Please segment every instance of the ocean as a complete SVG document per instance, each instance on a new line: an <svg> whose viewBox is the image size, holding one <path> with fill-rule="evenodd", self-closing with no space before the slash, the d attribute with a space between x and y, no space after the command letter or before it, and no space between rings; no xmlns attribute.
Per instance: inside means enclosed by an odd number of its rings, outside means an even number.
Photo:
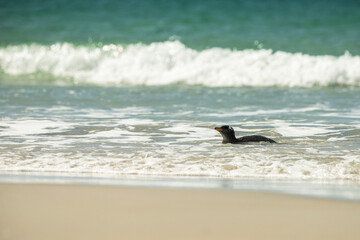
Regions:
<svg viewBox="0 0 360 240"><path fill-rule="evenodd" d="M306 0L284 1L222 1L98 0L18 1L0 2L0 179L12 179L19 175L24 182L30 176L49 176L48 180L61 178L106 179L113 181L126 178L149 179L165 179L160 185L190 186L189 181L198 187L207 182L233 183L231 188L272 190L275 185L284 186L283 182L296 184L283 190L292 193L307 192L306 187L297 188L299 181L308 186L318 183L328 196L337 197L334 188L347 192L339 197L360 200L360 1L310 1ZM223 144L221 136L213 127L230 124L238 136L261 134L276 140L279 144L260 143L239 145ZM309 187L311 196L320 188Z"/></svg>

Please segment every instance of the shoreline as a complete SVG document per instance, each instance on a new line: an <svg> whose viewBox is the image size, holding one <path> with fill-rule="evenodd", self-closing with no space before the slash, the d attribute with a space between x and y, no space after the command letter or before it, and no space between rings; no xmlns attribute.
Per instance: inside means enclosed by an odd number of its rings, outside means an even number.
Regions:
<svg viewBox="0 0 360 240"><path fill-rule="evenodd" d="M161 239L296 239L353 239L360 234L358 223L360 219L360 202L313 198L275 193L197 189L178 189L106 186L46 184L13 184L0 184L0 238L6 240L26 239L31 240L54 239Z"/></svg>
<svg viewBox="0 0 360 240"><path fill-rule="evenodd" d="M249 178L230 178L175 176L117 176L85 175L69 175L45 174L33 173L29 174L19 173L0 173L0 183L11 184L42 184L100 186L130 187L141 188L187 189L204 190L226 190L254 192L273 193L290 195L326 199L360 201L360 184L352 181L326 180L328 181L309 179L271 179Z"/></svg>

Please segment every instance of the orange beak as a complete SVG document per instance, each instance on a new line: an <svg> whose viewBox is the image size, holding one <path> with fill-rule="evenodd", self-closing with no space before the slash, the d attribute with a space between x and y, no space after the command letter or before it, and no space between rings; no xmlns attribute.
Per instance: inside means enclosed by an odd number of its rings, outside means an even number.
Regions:
<svg viewBox="0 0 360 240"><path fill-rule="evenodd" d="M215 127L215 130L220 131L222 131L222 129L217 127Z"/></svg>

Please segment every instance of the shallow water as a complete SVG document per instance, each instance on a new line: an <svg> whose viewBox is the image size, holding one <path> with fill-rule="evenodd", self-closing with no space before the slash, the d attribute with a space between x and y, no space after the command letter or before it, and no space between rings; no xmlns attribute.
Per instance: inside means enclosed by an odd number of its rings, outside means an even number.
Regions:
<svg viewBox="0 0 360 240"><path fill-rule="evenodd" d="M360 125L359 90L339 88L314 89L248 88L214 88L179 86L157 87L133 87L111 88L103 87L10 86L1 88L2 116L0 149L1 169L7 171L17 171L71 173L96 173L113 175L200 176L235 177L335 179L349 179L359 182L360 160L360 142L359 129ZM239 136L243 135L260 134L274 139L281 144L269 144L225 145L221 143L222 137L212 128L224 124L231 124Z"/></svg>

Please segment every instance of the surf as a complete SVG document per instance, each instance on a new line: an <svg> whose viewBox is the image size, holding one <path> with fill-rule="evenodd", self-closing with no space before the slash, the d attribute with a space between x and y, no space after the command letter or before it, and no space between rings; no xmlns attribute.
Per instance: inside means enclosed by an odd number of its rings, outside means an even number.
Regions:
<svg viewBox="0 0 360 240"><path fill-rule="evenodd" d="M191 49L179 41L166 41L147 44L136 44L122 45L118 44L98 45L76 45L69 43L58 43L50 45L30 44L4 46L0 48L0 81L16 83L41 83L45 81L51 84L74 85L81 85L88 84L104 86L136 86L141 85L150 86L180 84L213 87L240 87L244 86L259 87L277 86L282 87L314 87L343 86L360 87L360 56L354 56L347 52L340 56L325 55L315 56L302 53L292 53L267 49L248 49L240 50L224 48L210 48L202 50Z"/></svg>

